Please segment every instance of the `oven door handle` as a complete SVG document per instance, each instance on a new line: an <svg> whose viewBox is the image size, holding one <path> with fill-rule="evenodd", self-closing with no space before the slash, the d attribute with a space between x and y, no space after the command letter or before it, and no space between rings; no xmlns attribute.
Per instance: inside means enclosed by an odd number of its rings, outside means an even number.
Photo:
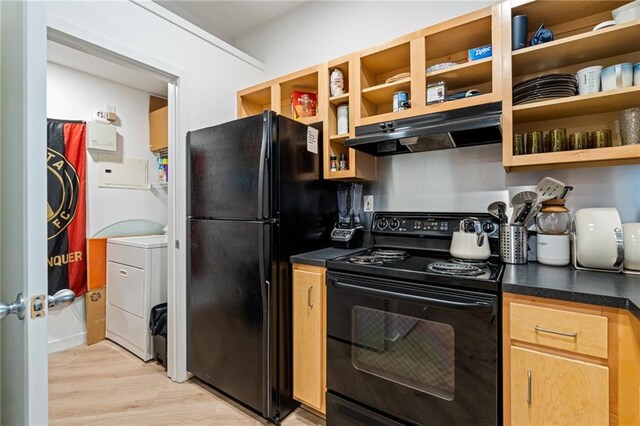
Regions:
<svg viewBox="0 0 640 426"><path fill-rule="evenodd" d="M434 298L404 294L383 290L365 287L357 285L343 283L331 278L327 283L337 289L355 290L361 293L377 296L392 298L395 300L401 300L411 302L416 302L438 307L464 310L493 311L493 303L484 301L466 302L459 302Z"/></svg>

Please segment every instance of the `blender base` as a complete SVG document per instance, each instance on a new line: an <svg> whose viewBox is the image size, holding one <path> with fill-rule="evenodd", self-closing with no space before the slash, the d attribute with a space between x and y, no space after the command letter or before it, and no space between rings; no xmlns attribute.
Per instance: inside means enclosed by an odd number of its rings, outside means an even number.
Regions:
<svg viewBox="0 0 640 426"><path fill-rule="evenodd" d="M335 227L331 233L332 248L347 249L352 249L360 247L362 245L363 237L363 227L347 228L341 228Z"/></svg>

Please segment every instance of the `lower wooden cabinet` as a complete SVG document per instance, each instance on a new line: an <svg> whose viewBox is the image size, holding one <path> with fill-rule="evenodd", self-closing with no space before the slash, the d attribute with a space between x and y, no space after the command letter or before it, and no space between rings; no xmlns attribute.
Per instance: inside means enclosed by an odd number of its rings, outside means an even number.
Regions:
<svg viewBox="0 0 640 426"><path fill-rule="evenodd" d="M608 367L548 354L542 352L516 347L511 347L511 425L545 425L549 424L562 425L606 425L609 421L609 371Z"/></svg>
<svg viewBox="0 0 640 426"><path fill-rule="evenodd" d="M297 264L293 264L293 393L295 399L325 415L326 369L326 286L325 282L326 268Z"/></svg>
<svg viewBox="0 0 640 426"><path fill-rule="evenodd" d="M640 425L640 320L627 310L537 297L503 293L503 364L504 424L516 426L535 425Z"/></svg>

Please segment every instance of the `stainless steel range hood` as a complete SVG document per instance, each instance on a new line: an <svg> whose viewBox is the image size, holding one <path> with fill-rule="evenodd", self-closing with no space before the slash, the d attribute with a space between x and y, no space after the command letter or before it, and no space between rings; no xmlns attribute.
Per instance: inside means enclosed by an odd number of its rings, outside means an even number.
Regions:
<svg viewBox="0 0 640 426"><path fill-rule="evenodd" d="M356 127L355 137L346 140L345 145L352 148L363 151L376 156L382 156L444 149L502 142L502 134L500 125L501 107L501 102L492 103L403 119Z"/></svg>

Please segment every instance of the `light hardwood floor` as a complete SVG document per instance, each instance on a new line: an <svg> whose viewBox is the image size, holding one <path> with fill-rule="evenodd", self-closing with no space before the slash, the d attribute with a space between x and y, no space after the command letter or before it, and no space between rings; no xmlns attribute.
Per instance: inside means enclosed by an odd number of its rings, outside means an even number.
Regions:
<svg viewBox="0 0 640 426"><path fill-rule="evenodd" d="M83 346L49 355L49 419L51 425L175 425L179 424L216 425L264 425L266 421L238 404L222 396L195 379L179 384L169 380L164 370L153 362L145 363L124 349L108 340L89 346ZM299 409L283 421L284 426L315 426L326 424L323 420L303 410Z"/></svg>

